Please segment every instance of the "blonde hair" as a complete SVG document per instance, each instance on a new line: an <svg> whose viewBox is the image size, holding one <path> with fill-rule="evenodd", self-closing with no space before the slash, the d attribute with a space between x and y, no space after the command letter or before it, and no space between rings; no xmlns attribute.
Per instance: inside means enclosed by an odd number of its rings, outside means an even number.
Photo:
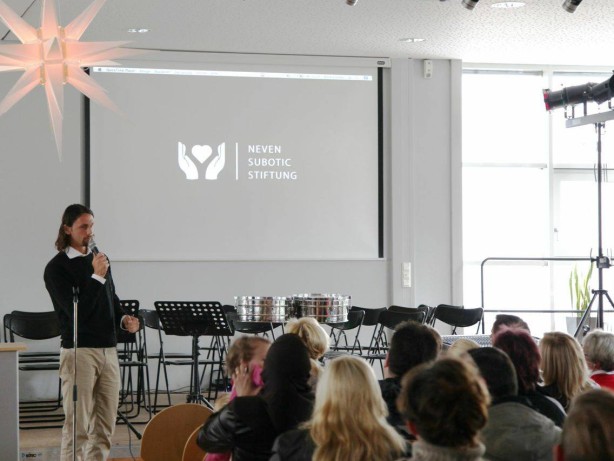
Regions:
<svg viewBox="0 0 614 461"><path fill-rule="evenodd" d="M465 338L460 338L452 343L452 345L448 348L446 352L448 356L459 357L465 353L471 350L480 348L479 344L472 340Z"/></svg>
<svg viewBox="0 0 614 461"><path fill-rule="evenodd" d="M582 392L590 388L588 381L589 373L583 350L578 341L568 334L560 332L545 333L539 344L541 356L542 377L545 385L555 385L563 397L569 401Z"/></svg>
<svg viewBox="0 0 614 461"><path fill-rule="evenodd" d="M563 428L561 444L565 460L573 461L614 459L614 407L614 393L603 389L590 390L579 396L573 401Z"/></svg>
<svg viewBox="0 0 614 461"><path fill-rule="evenodd" d="M363 359L352 356L345 356L332 360L326 367L318 384L313 417L306 425L316 446L313 461L353 460L358 461L390 461L398 458L405 451L405 441L386 420L388 410L382 398L380 389L373 370Z"/></svg>
<svg viewBox="0 0 614 461"><path fill-rule="evenodd" d="M329 349L329 338L323 327L312 317L303 317L299 319L291 319L286 325L286 333L290 333L298 335L307 348L310 358L316 360L320 359Z"/></svg>

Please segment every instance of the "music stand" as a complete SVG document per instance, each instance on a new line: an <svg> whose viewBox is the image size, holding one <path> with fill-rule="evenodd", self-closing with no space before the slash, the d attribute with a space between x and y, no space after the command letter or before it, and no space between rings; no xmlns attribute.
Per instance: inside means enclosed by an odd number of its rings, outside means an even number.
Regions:
<svg viewBox="0 0 614 461"><path fill-rule="evenodd" d="M202 395L198 370L199 360L199 347L198 342L200 336L234 336L233 326L228 321L221 303L214 301L194 302L156 301L154 305L165 333L180 336L192 336L192 364L190 392L187 399L187 403L203 403L211 409L214 407ZM219 362L213 361L221 366L223 362L223 349L218 350Z"/></svg>

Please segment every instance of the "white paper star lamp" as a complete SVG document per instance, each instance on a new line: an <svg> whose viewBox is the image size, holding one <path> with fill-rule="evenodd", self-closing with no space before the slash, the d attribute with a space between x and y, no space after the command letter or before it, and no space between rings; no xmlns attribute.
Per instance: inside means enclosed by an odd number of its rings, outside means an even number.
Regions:
<svg viewBox="0 0 614 461"><path fill-rule="evenodd" d="M0 72L7 71L23 70L24 73L0 103L0 115L4 114L15 104L39 84L44 85L51 122L59 157L62 153L62 130L64 91L63 85L68 83L92 100L112 110L119 111L101 86L81 68L96 65L118 65L113 59L144 53L144 50L118 48L129 42L80 42L79 40L101 8L106 0L96 0L69 24L65 27L59 26L56 0L42 0L41 21L40 29L36 29L25 21L1 0L0 1L0 18L17 37L22 44L0 45Z"/></svg>

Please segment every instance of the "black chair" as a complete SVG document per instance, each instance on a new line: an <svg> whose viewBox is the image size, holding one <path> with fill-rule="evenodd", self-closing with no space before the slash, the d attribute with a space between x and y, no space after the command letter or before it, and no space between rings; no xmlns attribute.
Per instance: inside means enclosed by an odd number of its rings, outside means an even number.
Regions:
<svg viewBox="0 0 614 461"><path fill-rule="evenodd" d="M15 310L4 316L5 341L15 342L16 337L34 341L50 340L60 336L59 322L55 311L39 312L31 312ZM20 429L32 429L52 427L62 427L60 426L51 426L47 423L60 422L64 420L64 414L55 412L62 406L61 383L58 375L58 391L57 398L50 400L20 401ZM59 343L57 347L58 352L40 351L27 351L19 354L18 369L25 372L59 371Z"/></svg>
<svg viewBox="0 0 614 461"><path fill-rule="evenodd" d="M453 327L452 334L456 334L457 327L465 328L477 324L476 335L479 331L479 327L483 317L483 308L479 307L478 308L466 309L462 306L457 306L441 304L434 309L432 324L434 327L437 320L452 326Z"/></svg>
<svg viewBox="0 0 614 461"><path fill-rule="evenodd" d="M236 311L230 312L226 311L227 320L233 325L235 332L251 335L261 335L267 338L271 336L272 341L275 341L275 332L274 334L275 324L271 322L249 321L241 321Z"/></svg>
<svg viewBox="0 0 614 461"><path fill-rule="evenodd" d="M361 355L362 349L359 337L365 314L365 310L353 310L348 313L348 319L346 322L332 323L328 324L331 329L331 335L332 343L330 349L333 351L345 351L351 354L357 353ZM351 346L349 344L346 332L351 331L352 330L356 330ZM343 338L343 344L339 344Z"/></svg>
<svg viewBox="0 0 614 461"><path fill-rule="evenodd" d="M372 332L370 341L368 347L361 347L361 356L364 353L369 354L373 351L375 340L377 333L377 329L379 317L381 313L387 309L384 307L375 309L356 306L352 306L349 312L360 311L364 312L361 328L368 327L372 327Z"/></svg>
<svg viewBox="0 0 614 461"><path fill-rule="evenodd" d="M139 300L121 300L120 304L124 310L134 316L139 316L140 328L135 334L122 329L118 331L118 356L121 373L120 407L124 410L123 413L126 418L133 418L139 415L141 407L145 407L151 420L151 410L148 359L144 320L139 314ZM136 374L136 390L133 383ZM137 371L133 375L133 370Z"/></svg>
<svg viewBox="0 0 614 461"><path fill-rule="evenodd" d="M164 349L164 340L163 329L159 319L158 313L154 310L140 309L140 315L146 328L152 329L157 332L159 344L159 349L157 353L148 355L148 359L156 360L158 361L156 373L156 378L154 396L154 400L152 409L155 414L158 410L158 407L166 407L172 405L169 384L167 366L183 366L187 365L192 366L192 353L166 352ZM160 390L160 381L161 373L163 373L168 404L162 405L158 405L158 397Z"/></svg>
<svg viewBox="0 0 614 461"><path fill-rule="evenodd" d="M414 321L420 323L424 323L425 315L424 311L396 312L392 310L384 310L379 316L378 325L373 348L371 353L367 357L372 365L377 359L380 363L381 372L383 377L384 372L383 367L383 361L386 357L387 352L389 347L388 342L388 334L393 331L397 325L405 321Z"/></svg>
<svg viewBox="0 0 614 461"><path fill-rule="evenodd" d="M411 312L424 312L424 319L422 323L427 323L430 316L431 311L431 307L421 304L417 308L401 306L397 305L391 305L388 309L389 311L396 312L406 313Z"/></svg>

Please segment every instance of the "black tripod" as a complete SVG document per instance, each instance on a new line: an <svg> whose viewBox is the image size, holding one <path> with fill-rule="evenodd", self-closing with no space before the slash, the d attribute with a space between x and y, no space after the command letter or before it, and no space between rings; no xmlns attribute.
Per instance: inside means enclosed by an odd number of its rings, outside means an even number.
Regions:
<svg viewBox="0 0 614 461"><path fill-rule="evenodd" d="M614 119L614 111L610 111L606 112L577 118L571 118L566 121L567 128L581 126L590 124L594 124L597 134L597 197L598 233L598 253L596 258L591 258L591 261L595 263L598 270L598 290L592 290L593 295L581 318L574 335L577 339L590 328L584 325L589 317L596 299L598 301L597 318L597 328L604 328L603 316L604 296L612 308L614 308L614 303L608 293L603 287L603 270L610 267L610 259L603 254L602 237L602 185L603 179L602 156L602 130L605 126L606 121Z"/></svg>

